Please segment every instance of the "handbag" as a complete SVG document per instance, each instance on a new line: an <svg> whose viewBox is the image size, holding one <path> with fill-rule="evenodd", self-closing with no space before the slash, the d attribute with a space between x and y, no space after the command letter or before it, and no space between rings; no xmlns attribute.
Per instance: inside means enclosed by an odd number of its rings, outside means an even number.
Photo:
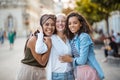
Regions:
<svg viewBox="0 0 120 80"><path fill-rule="evenodd" d="M91 67L92 66L86 65L80 65L82 66L77 66L76 69L77 69L76 72L76 80L100 80L96 71L96 70Z"/></svg>

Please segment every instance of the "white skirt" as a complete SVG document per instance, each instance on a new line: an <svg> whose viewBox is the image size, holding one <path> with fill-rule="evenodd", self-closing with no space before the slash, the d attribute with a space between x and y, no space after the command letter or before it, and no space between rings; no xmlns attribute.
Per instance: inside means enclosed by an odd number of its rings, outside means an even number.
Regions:
<svg viewBox="0 0 120 80"><path fill-rule="evenodd" d="M45 68L35 67L36 66L31 66L24 64L23 65L22 63L21 68L17 76L16 80L46 80L46 75Z"/></svg>

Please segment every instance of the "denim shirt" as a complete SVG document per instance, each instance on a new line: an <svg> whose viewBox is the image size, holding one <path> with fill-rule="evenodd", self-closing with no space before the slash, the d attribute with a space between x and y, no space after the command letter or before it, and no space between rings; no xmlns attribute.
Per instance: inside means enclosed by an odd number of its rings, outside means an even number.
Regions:
<svg viewBox="0 0 120 80"><path fill-rule="evenodd" d="M104 74L100 66L95 57L94 48L94 46L90 36L86 33L82 33L78 36L77 34L70 42L72 48L73 44L72 46L73 43L76 49L76 53L74 54L78 54L78 55L74 57L73 66L75 67L79 65L83 65L87 64L94 68L97 72L100 78L100 80L103 80L104 78Z"/></svg>

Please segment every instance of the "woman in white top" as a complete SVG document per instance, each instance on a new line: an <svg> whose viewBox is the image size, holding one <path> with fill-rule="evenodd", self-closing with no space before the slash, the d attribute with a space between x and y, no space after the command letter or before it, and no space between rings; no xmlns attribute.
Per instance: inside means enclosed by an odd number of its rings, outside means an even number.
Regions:
<svg viewBox="0 0 120 80"><path fill-rule="evenodd" d="M57 17L56 22L56 34L55 34L51 36L52 44L51 52L50 54L52 55L50 55L47 67L47 80L74 80L73 72L72 68L72 64L70 63L64 63L60 61L60 56L68 54L71 55L71 48L69 42L69 41L66 36L65 32L66 26L65 28L66 16L63 14L57 14L56 17ZM38 47L42 44L37 43L36 46L36 51L39 52L40 52L41 50L43 50ZM39 38L37 41L38 42L40 42Z"/></svg>

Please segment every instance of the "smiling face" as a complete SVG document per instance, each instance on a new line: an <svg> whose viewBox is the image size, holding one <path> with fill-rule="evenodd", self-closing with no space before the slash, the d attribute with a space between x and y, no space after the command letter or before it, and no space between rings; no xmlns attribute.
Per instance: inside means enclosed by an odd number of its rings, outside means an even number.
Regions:
<svg viewBox="0 0 120 80"><path fill-rule="evenodd" d="M68 23L68 27L73 34L76 34L81 27L82 25L76 16L73 16L69 18Z"/></svg>
<svg viewBox="0 0 120 80"><path fill-rule="evenodd" d="M57 17L56 24L56 28L57 32L63 32L65 29L65 25L66 17L62 15L58 15Z"/></svg>
<svg viewBox="0 0 120 80"><path fill-rule="evenodd" d="M55 27L55 23L50 17L43 25L43 31L46 36L50 36L54 33Z"/></svg>

